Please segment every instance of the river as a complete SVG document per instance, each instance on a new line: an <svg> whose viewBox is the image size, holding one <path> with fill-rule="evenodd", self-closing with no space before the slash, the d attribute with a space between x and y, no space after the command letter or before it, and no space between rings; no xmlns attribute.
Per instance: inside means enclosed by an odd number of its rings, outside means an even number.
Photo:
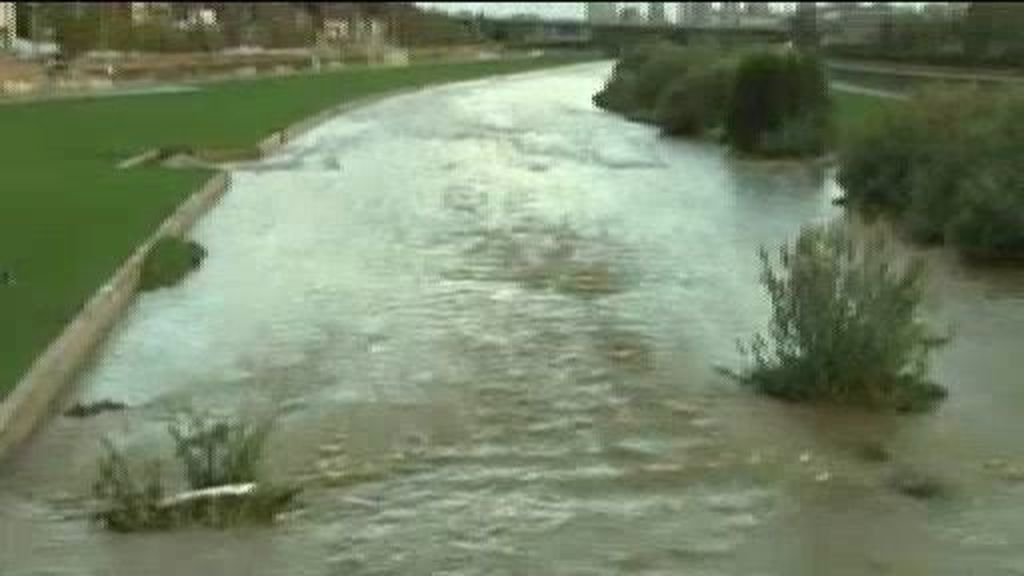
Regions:
<svg viewBox="0 0 1024 576"><path fill-rule="evenodd" d="M330 120L259 164L233 170L231 191L192 232L210 253L202 268L179 286L140 297L81 379L71 400L119 399L131 409L82 420L56 416L0 475L0 574L67 575L589 574L900 575L1024 574L1024 475L1006 471L1023 460L1024 272L970 270L943 252L929 252L928 316L956 337L933 364L933 377L951 389L949 401L931 415L894 417L786 405L754 395L716 374L715 365L737 366L736 341L764 327L769 308L758 283L757 247L789 241L804 224L843 217L830 200L840 194L829 170L817 166L739 162L714 144L660 138L653 129L598 111L589 100L611 69L599 63L439 87L386 100ZM281 411L270 448L273 475L307 482L301 508L271 527L121 536L80 518L104 434L132 449L171 457L164 430L167 413L187 404L209 410ZM891 478L908 470L935 476L951 487L947 498L919 501L890 488ZM893 454L890 462L867 462L857 453L860 444L883 439Z"/></svg>

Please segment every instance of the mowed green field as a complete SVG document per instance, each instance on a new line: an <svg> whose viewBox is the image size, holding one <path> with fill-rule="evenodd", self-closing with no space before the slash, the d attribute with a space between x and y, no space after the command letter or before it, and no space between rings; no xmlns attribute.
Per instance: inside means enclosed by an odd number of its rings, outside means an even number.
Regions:
<svg viewBox="0 0 1024 576"><path fill-rule="evenodd" d="M897 100L883 98L875 96L849 92L833 91L832 96L834 107L837 137L840 146L844 140L851 138L862 126L870 124L885 110L886 106L894 104Z"/></svg>
<svg viewBox="0 0 1024 576"><path fill-rule="evenodd" d="M109 97L0 105L0 270L13 273L14 285L0 285L0 398L11 389L41 351L126 258L211 173L201 170L176 170L153 167L118 170L115 164L128 157L158 146L219 147L248 147L280 128L335 104L393 90L523 71L573 62L568 56L499 61L419 65L404 68L360 69L326 74L245 80L202 85L200 92Z"/></svg>

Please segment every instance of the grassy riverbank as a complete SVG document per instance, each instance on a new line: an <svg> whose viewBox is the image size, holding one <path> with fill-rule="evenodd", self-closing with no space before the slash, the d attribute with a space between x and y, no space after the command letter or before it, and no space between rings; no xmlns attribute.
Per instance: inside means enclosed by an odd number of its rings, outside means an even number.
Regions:
<svg viewBox="0 0 1024 576"><path fill-rule="evenodd" d="M849 140L856 132L861 127L871 123L895 102L894 100L871 95L833 90L832 94L833 110L837 142L841 143Z"/></svg>
<svg viewBox="0 0 1024 576"><path fill-rule="evenodd" d="M117 162L153 147L232 149L251 147L272 132L333 105L399 89L519 72L573 62L570 57L542 58L343 71L329 74L255 79L204 85L198 92L77 99L0 106L0 123L5 138L0 139L0 334L0 398L11 389L30 364L114 270L210 173L199 169L171 170L152 166L118 171Z"/></svg>

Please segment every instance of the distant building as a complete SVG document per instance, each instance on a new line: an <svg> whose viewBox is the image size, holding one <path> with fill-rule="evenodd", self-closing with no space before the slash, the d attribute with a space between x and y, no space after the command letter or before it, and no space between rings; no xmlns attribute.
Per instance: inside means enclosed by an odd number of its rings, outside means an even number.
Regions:
<svg viewBox="0 0 1024 576"><path fill-rule="evenodd" d="M323 21L323 33L326 40L335 43L357 43L370 44L381 43L386 35L386 26L382 21L371 18L363 18L357 15L346 18L328 18Z"/></svg>
<svg viewBox="0 0 1024 576"><path fill-rule="evenodd" d="M745 5L745 14L752 17L762 18L771 16L771 10L768 2L747 2Z"/></svg>
<svg viewBox="0 0 1024 576"><path fill-rule="evenodd" d="M185 20L183 21L185 25L191 28L207 28L217 26L217 16L216 11L211 8L201 6L197 6L189 10L186 14Z"/></svg>
<svg viewBox="0 0 1024 576"><path fill-rule="evenodd" d="M607 24L617 22L617 4L613 2L588 2L585 9L586 13L586 22L593 24Z"/></svg>
<svg viewBox="0 0 1024 576"><path fill-rule="evenodd" d="M625 6L619 13L619 22L636 24L644 22L640 10L634 6Z"/></svg>
<svg viewBox="0 0 1024 576"><path fill-rule="evenodd" d="M653 24L664 24L666 21L664 2L650 2L648 5L648 21Z"/></svg>
<svg viewBox="0 0 1024 576"><path fill-rule="evenodd" d="M893 11L890 5L880 4L865 6L850 2L843 2L836 5L831 9L822 13L819 18L823 42L830 44L872 44L880 42L886 26L892 21Z"/></svg>
<svg viewBox="0 0 1024 576"><path fill-rule="evenodd" d="M130 2L130 8L131 20L135 25L153 22L165 21L171 17L172 13L172 2Z"/></svg>
<svg viewBox="0 0 1024 576"><path fill-rule="evenodd" d="M963 18L966 14L969 2L929 2L924 5L923 13L927 16L938 19L954 19Z"/></svg>
<svg viewBox="0 0 1024 576"><path fill-rule="evenodd" d="M0 2L0 50L8 51L14 46L16 37L16 2Z"/></svg>
<svg viewBox="0 0 1024 576"><path fill-rule="evenodd" d="M719 25L724 26L738 26L740 22L740 2L722 2L720 5L720 9L718 21Z"/></svg>
<svg viewBox="0 0 1024 576"><path fill-rule="evenodd" d="M712 13L712 3L708 2L681 2L677 4L677 22L682 25L693 26L706 26L710 24Z"/></svg>

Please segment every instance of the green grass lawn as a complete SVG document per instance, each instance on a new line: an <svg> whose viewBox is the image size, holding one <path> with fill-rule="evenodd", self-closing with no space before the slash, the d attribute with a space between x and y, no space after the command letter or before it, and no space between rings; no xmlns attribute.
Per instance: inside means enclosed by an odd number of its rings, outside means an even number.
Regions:
<svg viewBox="0 0 1024 576"><path fill-rule="evenodd" d="M235 81L203 85L200 92L82 99L0 105L0 269L14 273L14 285L0 285L0 398L12 388L30 364L96 290L167 215L211 174L201 170L173 170L156 167L116 170L117 161L157 146L230 148L249 147L276 130L334 104L396 89L516 72L571 62L571 58L546 58L449 64L428 64L402 68L352 70L326 74Z"/></svg>
<svg viewBox="0 0 1024 576"><path fill-rule="evenodd" d="M870 123L872 119L883 112L887 106L890 106L899 101L874 96L833 90L832 94L838 142L840 145L858 130L860 126Z"/></svg>

